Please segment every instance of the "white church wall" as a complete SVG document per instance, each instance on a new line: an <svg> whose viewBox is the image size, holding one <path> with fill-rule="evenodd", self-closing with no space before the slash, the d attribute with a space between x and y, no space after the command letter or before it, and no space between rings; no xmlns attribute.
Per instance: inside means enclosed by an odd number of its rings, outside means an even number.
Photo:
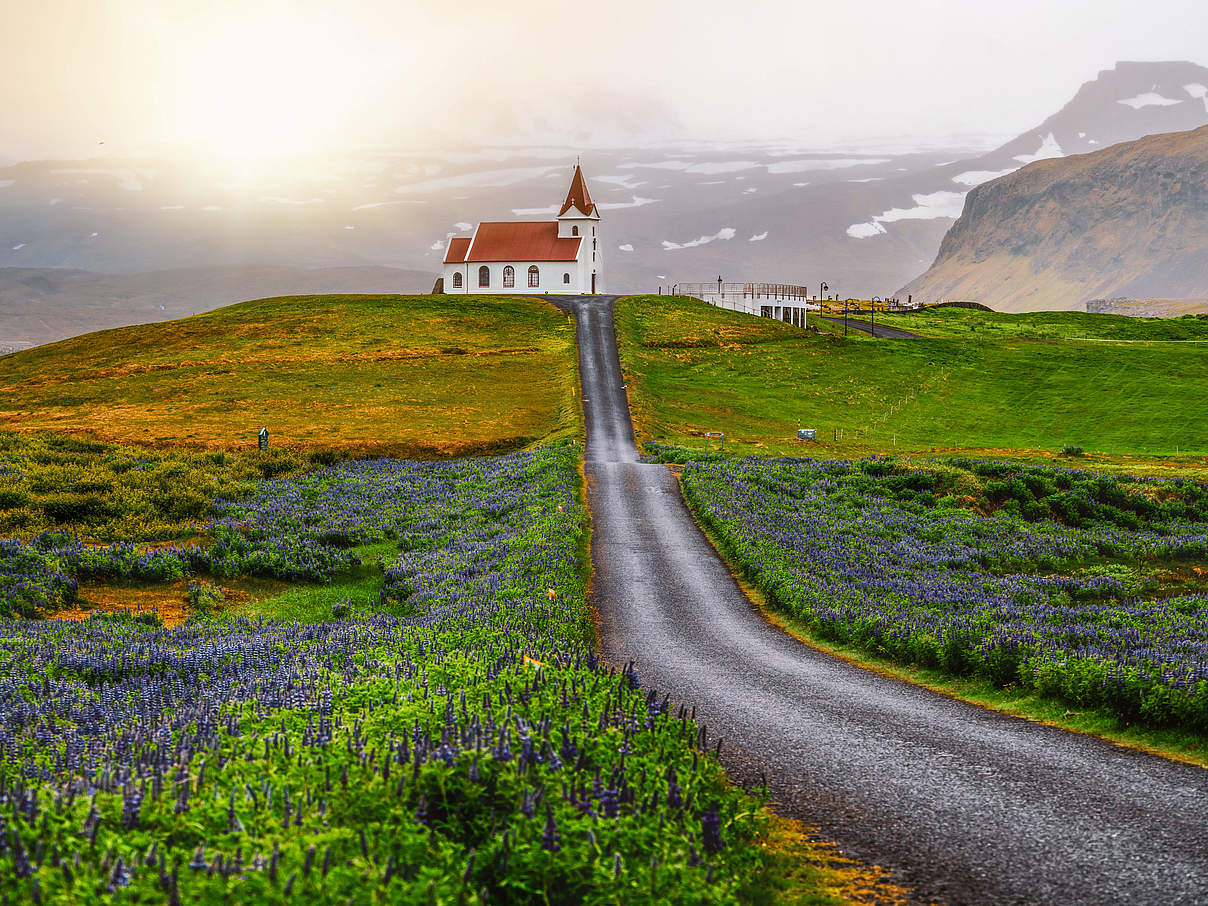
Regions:
<svg viewBox="0 0 1208 906"><path fill-rule="evenodd" d="M580 294L590 293L590 270L584 285L582 260L565 262L533 261L511 263L515 270L515 286L504 287L504 268L511 262L495 262L445 263L443 272L445 293L471 295ZM537 288L528 285L528 270L532 265L538 268L539 279ZM486 266L490 275L490 286L479 287L479 268ZM463 275L463 285L459 288L454 287L454 275L457 271ZM570 283L563 282L564 274L570 274Z"/></svg>

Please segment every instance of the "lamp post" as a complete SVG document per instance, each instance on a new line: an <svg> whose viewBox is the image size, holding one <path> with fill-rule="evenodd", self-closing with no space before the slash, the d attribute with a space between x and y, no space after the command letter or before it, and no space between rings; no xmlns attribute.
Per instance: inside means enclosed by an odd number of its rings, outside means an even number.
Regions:
<svg viewBox="0 0 1208 906"><path fill-rule="evenodd" d="M822 314L822 302L825 298L825 294L829 289L828 283L823 282L820 284L819 305L819 317L821 320ZM807 316L807 327L808 325L808 314Z"/></svg>
<svg viewBox="0 0 1208 906"><path fill-rule="evenodd" d="M874 296L871 303L872 313L871 317L872 327L871 335L875 340L875 317L876 305L880 298Z"/></svg>

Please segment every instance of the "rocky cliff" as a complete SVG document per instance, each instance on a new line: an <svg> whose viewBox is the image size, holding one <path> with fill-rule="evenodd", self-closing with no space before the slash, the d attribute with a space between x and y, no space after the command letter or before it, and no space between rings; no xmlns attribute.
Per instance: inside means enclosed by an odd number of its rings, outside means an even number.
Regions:
<svg viewBox="0 0 1208 906"><path fill-rule="evenodd" d="M1191 131L1154 135L1091 153L1035 162L1016 172L978 186L966 198L963 213L947 233L932 268L899 291L924 299L972 299L1002 310L1079 309L1091 298L1208 298L1208 126Z"/></svg>

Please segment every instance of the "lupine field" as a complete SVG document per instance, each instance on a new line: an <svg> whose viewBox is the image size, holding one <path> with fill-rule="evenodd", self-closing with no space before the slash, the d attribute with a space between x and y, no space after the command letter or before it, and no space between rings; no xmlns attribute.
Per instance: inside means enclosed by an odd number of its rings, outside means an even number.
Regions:
<svg viewBox="0 0 1208 906"><path fill-rule="evenodd" d="M0 581L7 618L0 626L0 895L7 903L500 903L733 902L762 868L759 803L724 783L709 740L683 712L642 687L635 673L605 667L592 652L593 630L584 599L584 518L573 446L493 458L441 463L380 460L344 464L256 483L250 493L212 501L210 521L186 542L90 544L56 529L0 542ZM376 596L341 601L326 620L310 623L223 617L219 585L225 577L252 574L319 583L352 566L358 546L375 542L396 547ZM79 623L42 618L70 601L87 576L151 582L185 576L199 612L173 629L128 615L97 614Z"/></svg>
<svg viewBox="0 0 1208 906"><path fill-rule="evenodd" d="M1208 724L1208 487L1191 480L1118 479L1070 469L967 460L918 468L879 458L857 462L713 457L686 464L682 479L686 498L745 572L765 592L772 606L797 618L821 637L904 663L988 678L998 685L1016 684L1076 705L1107 709L1126 721L1206 732ZM666 448L654 451L665 458L684 457Z"/></svg>

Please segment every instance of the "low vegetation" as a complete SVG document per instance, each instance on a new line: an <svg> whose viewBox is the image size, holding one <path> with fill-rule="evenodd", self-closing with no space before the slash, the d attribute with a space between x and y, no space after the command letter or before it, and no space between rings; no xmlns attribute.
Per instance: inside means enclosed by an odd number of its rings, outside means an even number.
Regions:
<svg viewBox="0 0 1208 906"><path fill-rule="evenodd" d="M802 331L784 324L717 309L693 299L655 296L624 299L617 303L617 328L636 429L642 439L701 447L705 431L723 432L727 448L737 452L863 455L872 452L975 450L998 456L1056 454L1067 446L1083 447L1089 463L1112 457L1129 466L1128 456L1201 457L1181 465L1202 469L1208 425L1197 402L1208 367L1208 343L1186 343L1173 355L1170 343L1091 342L1065 339L936 339L923 341L848 339ZM817 429L817 444L800 444L794 439L799 426ZM1103 316L1116 332L1125 330L1134 319ZM982 314L957 310L957 319Z"/></svg>
<svg viewBox="0 0 1208 906"><path fill-rule="evenodd" d="M251 491L258 480L300 471L327 457L279 449L233 453L158 449L115 444L46 433L25 434L0 431L0 535L27 538L48 531L68 532L90 543L127 542L152 542L195 537L215 514L212 499L233 499Z"/></svg>
<svg viewBox="0 0 1208 906"><path fill-rule="evenodd" d="M1208 523L1208 487L1195 481L1126 480L1072 470L963 459L921 470L891 459L836 461L712 457L696 462L690 453L654 450L673 459L690 460L681 477L686 498L735 562L771 603L824 640L952 676L978 676L998 687L1016 686L1072 705L1109 711L1121 722L1183 730L1208 740Z"/></svg>
<svg viewBox="0 0 1208 906"><path fill-rule="evenodd" d="M564 315L542 301L517 299L422 296L319 296L268 299L240 304L186 319L90 334L0 358L0 428L24 431L42 429L118 443L227 450L255 448L258 431L267 426L271 446L426 458L485 454L520 449L542 438L573 435L577 427L573 329Z"/></svg>
<svg viewBox="0 0 1208 906"><path fill-rule="evenodd" d="M1208 342L1208 316L1200 317L1190 315L1179 318L1145 318L1066 311L1015 313L992 312L954 307L942 307L901 314L876 313L877 323L900 328L929 337L967 340L1018 339L1070 339L1167 342L1172 341L1193 341Z"/></svg>
<svg viewBox="0 0 1208 906"><path fill-rule="evenodd" d="M9 902L275 902L301 897L317 903L633 903L841 902L844 894L880 888L878 876L831 865L843 860L767 814L756 799L726 784L715 755L720 746L679 707L643 688L635 672L608 668L597 659L586 595L586 525L574 446L554 445L533 453L455 462L358 461L258 483L239 502L215 502L231 538L279 550L296 571L350 575L357 551L376 549L384 569L309 619L250 619L223 612L226 590L197 576L186 588L197 612L174 629L138 616L99 614L80 622L17 620L0 625L0 667L6 678L0 704L0 783L13 807L7 826L0 889Z"/></svg>

